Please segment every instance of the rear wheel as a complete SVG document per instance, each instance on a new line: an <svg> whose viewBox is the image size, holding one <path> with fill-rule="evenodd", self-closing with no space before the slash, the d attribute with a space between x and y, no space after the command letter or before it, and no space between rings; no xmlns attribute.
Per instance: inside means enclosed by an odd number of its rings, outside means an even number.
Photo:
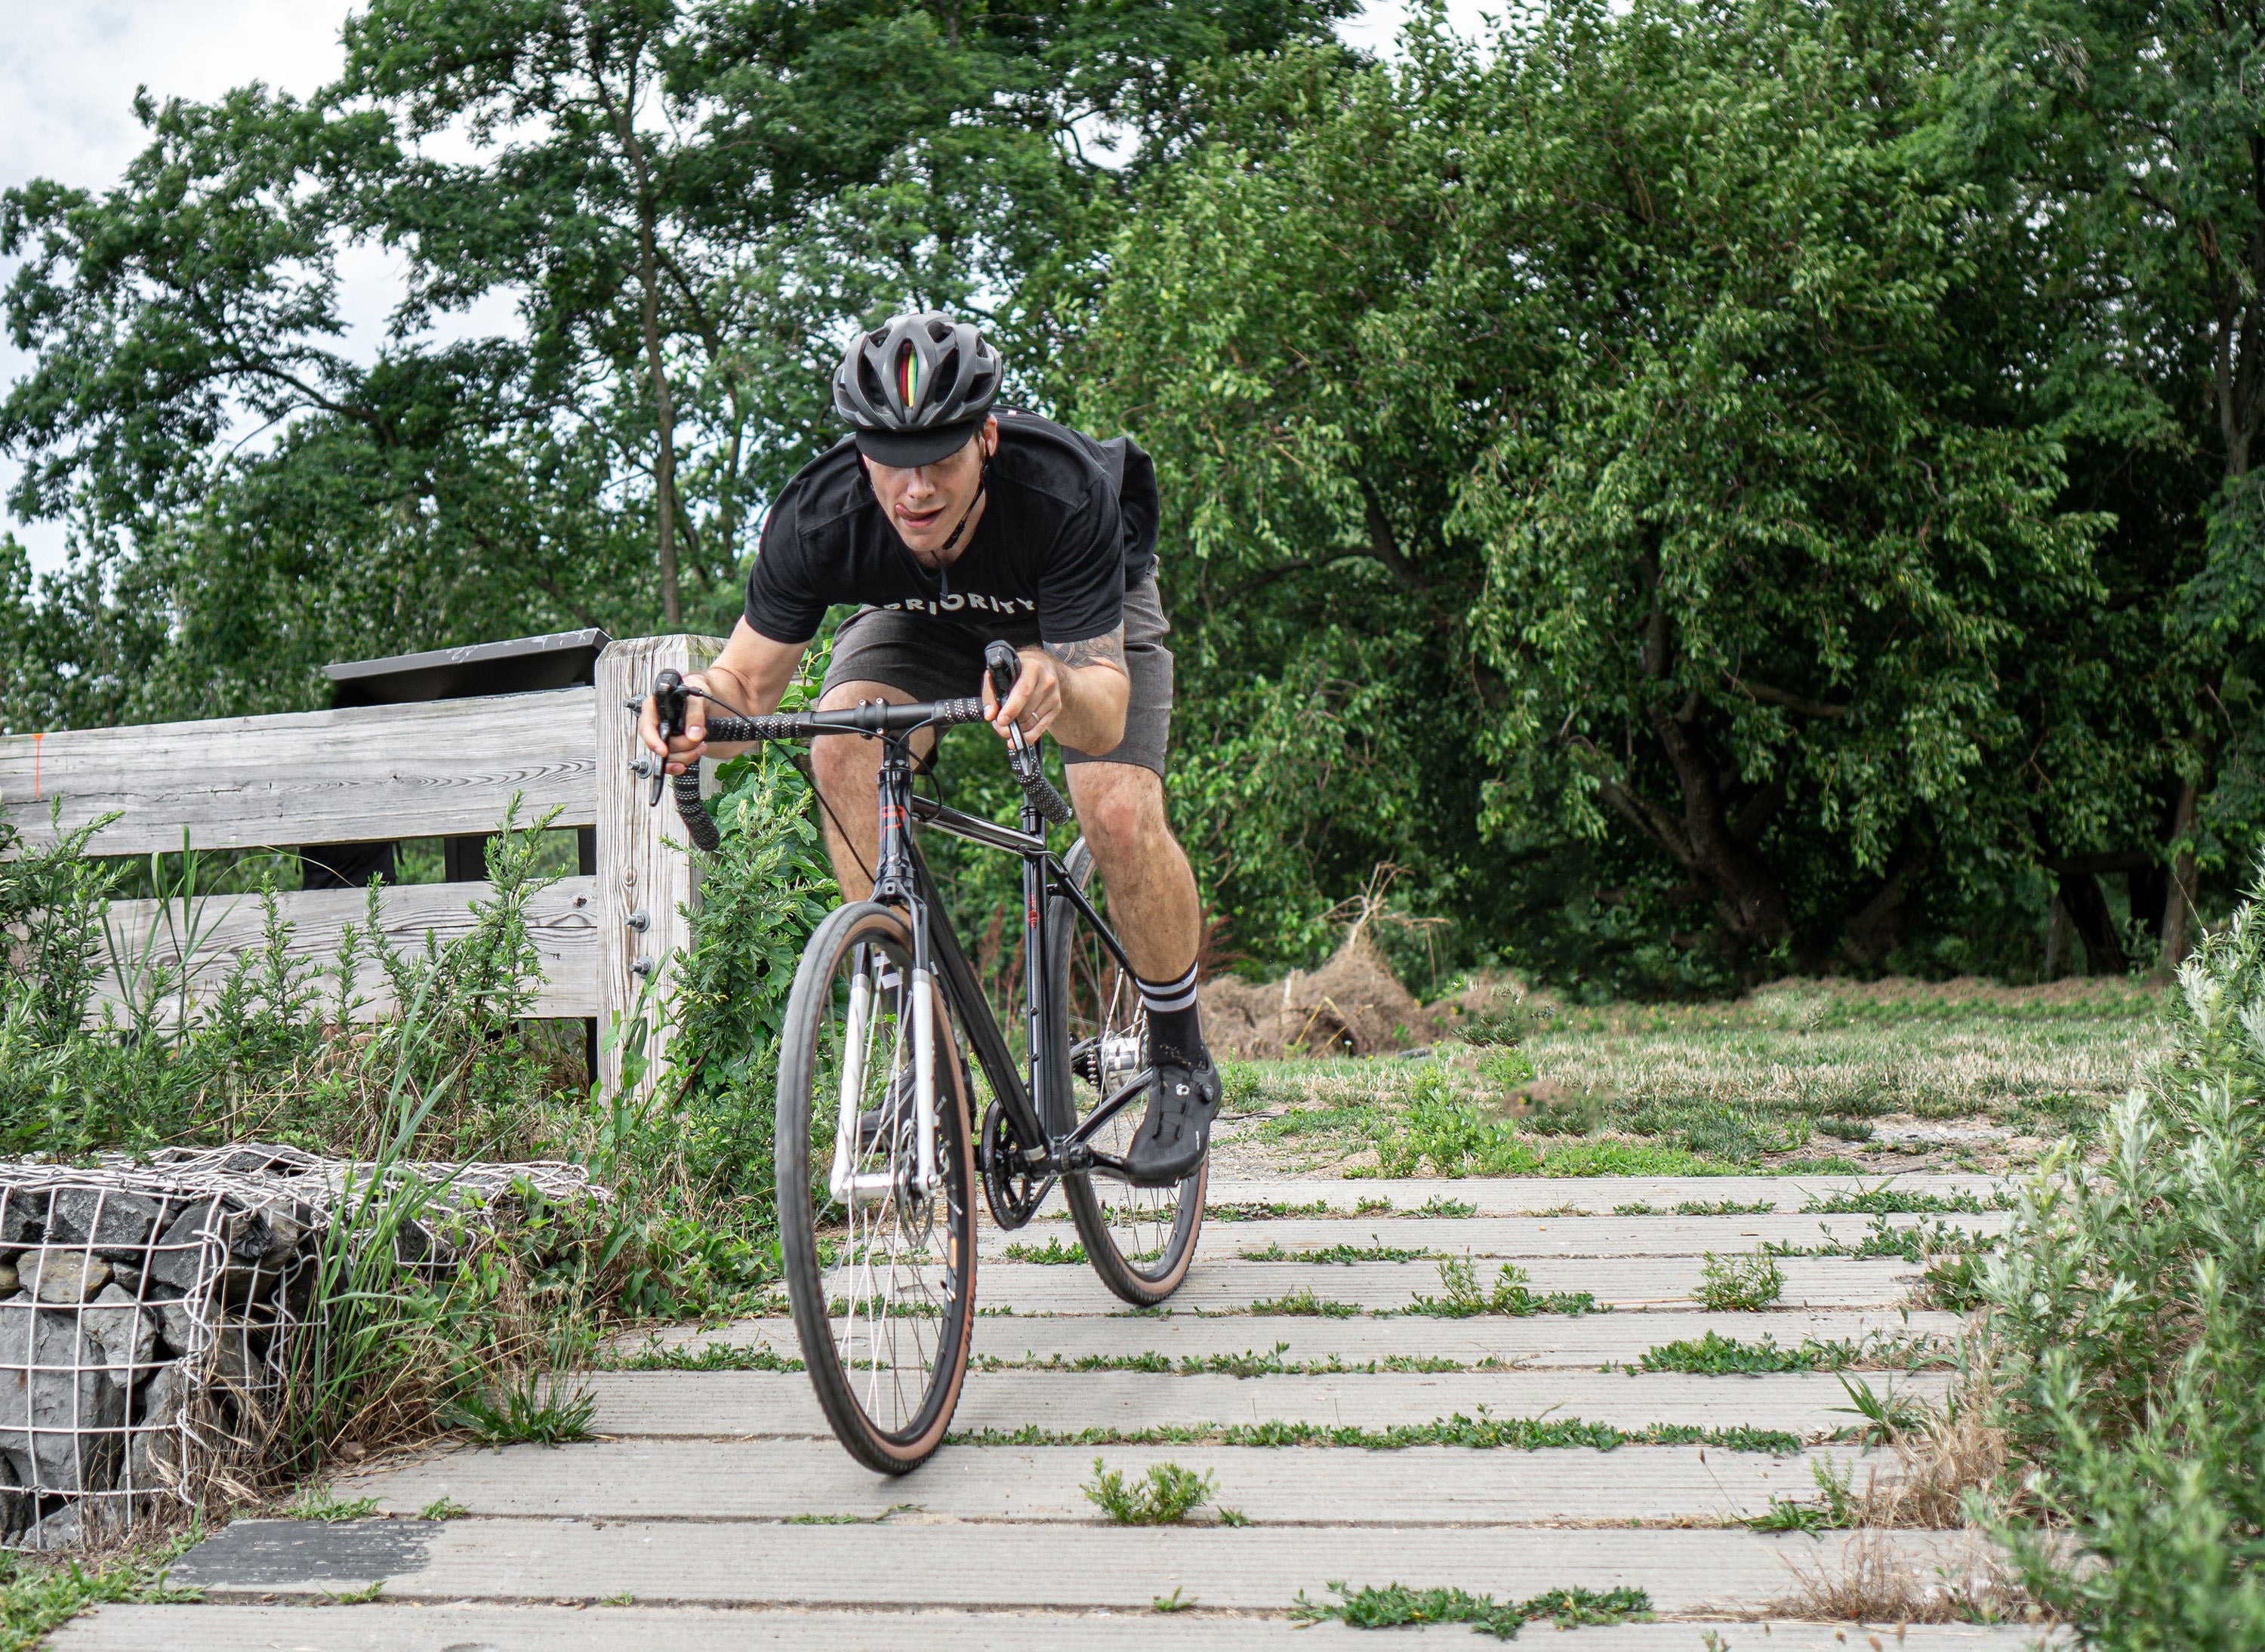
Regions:
<svg viewBox="0 0 2265 1652"><path fill-rule="evenodd" d="M904 913L869 901L837 909L808 942L790 997L779 1065L776 1127L776 1183L786 1279L807 1372L834 1433L856 1460L879 1473L901 1474L919 1466L942 1443L967 1372L974 1305L973 1156L967 1093L943 994L930 983L935 1036L932 1187L922 1185L915 1086L911 943Z"/></svg>
<svg viewBox="0 0 2265 1652"><path fill-rule="evenodd" d="M1052 1023L1048 1029L1056 1095L1071 1097L1077 1119L1049 1121L1057 1132L1085 1118L1143 1067L1147 1022L1135 981L1114 959L1092 925L1064 898L1051 903L1047 931ZM1063 1177L1065 1197L1089 1260L1110 1291L1137 1307L1159 1304L1180 1287L1192 1258L1202 1219L1208 1159L1174 1188L1138 1188L1099 1170ZM1117 1113L1089 1141L1096 1151L1120 1158L1130 1149L1147 1110L1145 1093ZM1108 919L1107 892L1082 839L1065 859L1066 870L1103 919Z"/></svg>

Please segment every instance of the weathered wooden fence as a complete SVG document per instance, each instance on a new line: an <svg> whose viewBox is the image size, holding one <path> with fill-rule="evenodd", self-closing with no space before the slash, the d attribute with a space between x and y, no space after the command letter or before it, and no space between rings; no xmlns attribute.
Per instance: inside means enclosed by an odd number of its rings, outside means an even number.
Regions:
<svg viewBox="0 0 2265 1652"><path fill-rule="evenodd" d="M696 670L713 659L719 639L681 635L611 642L597 660L594 686L302 713L0 737L0 813L33 845L114 811L119 816L90 846L98 855L180 850L185 832L196 850L288 849L421 837L469 837L495 832L516 795L522 823L557 808L555 826L595 828L595 872L562 879L535 899L529 915L544 974L537 1015L590 1018L605 1029L652 982L665 992L669 958L688 941L684 913L696 899L696 871L671 809L650 810L627 700L644 692L658 669ZM378 899L382 924L396 944L463 933L484 882L386 886ZM360 889L316 889L280 893L281 915L295 925L294 952L320 963L334 962L343 926L363 921L368 896ZM205 979L216 982L238 954L263 941L259 901L219 895L207 903L208 928L193 950ZM154 901L127 901L112 906L113 931L139 941L154 934L161 962L179 962ZM365 1015L384 1014L383 982L364 971ZM602 1052L600 1073L609 1088L619 1077L619 1051Z"/></svg>

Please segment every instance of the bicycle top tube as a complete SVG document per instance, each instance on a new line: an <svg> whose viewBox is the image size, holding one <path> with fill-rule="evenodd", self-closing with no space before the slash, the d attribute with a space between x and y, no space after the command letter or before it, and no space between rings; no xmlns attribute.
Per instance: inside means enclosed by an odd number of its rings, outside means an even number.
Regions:
<svg viewBox="0 0 2265 1652"><path fill-rule="evenodd" d="M987 721L981 699L972 696L936 702L895 704L877 701L832 710L753 717L722 715L710 717L706 723L705 739L719 744L794 740L825 735L850 734L867 736L907 733L924 727L945 728Z"/></svg>

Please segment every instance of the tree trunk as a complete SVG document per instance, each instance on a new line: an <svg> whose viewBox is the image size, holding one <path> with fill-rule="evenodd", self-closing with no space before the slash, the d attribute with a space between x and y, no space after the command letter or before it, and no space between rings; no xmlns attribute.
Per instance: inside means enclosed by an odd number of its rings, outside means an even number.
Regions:
<svg viewBox="0 0 2265 1652"><path fill-rule="evenodd" d="M2196 893L2197 880L2195 857L2190 848L2182 848L2173 860L2160 927L2161 944L2156 972L2157 979L2168 979L2192 949ZM2173 819L2172 840L2176 844L2192 831L2197 803L2197 788L2191 781L2181 783Z"/></svg>
<svg viewBox="0 0 2265 1652"><path fill-rule="evenodd" d="M659 562L665 623L672 632L681 626L682 617L674 540L676 506L674 471L673 398L659 336L658 318L659 279L654 250L654 216L650 193L642 189L639 204L641 273L644 287L643 324L645 347L649 359L655 404L657 440L655 469Z"/></svg>
<svg viewBox="0 0 2265 1652"><path fill-rule="evenodd" d="M2054 981L2067 972L2075 936L2067 906L2057 891L2050 899L2043 974L2045 982Z"/></svg>
<svg viewBox="0 0 2265 1652"><path fill-rule="evenodd" d="M665 624L673 631L682 624L674 535L677 511L674 481L673 399L659 326L659 263L657 246L655 197L646 156L636 135L632 115L637 101L636 69L631 67L626 95L617 99L606 82L601 36L593 35L588 51L594 88L609 119L634 177L637 194L643 338L654 396L657 433L655 467L658 556Z"/></svg>
<svg viewBox="0 0 2265 1652"><path fill-rule="evenodd" d="M2128 973L2129 963L2097 877L2090 873L2062 874L2059 878L2060 899L2087 953L2087 973L2097 977Z"/></svg>
<svg viewBox="0 0 2265 1652"><path fill-rule="evenodd" d="M1847 958L1862 967L1877 964L1909 938L1915 918L1909 901L1904 867L1899 863L1893 869L1882 888L1846 922L1841 945Z"/></svg>
<svg viewBox="0 0 2265 1652"><path fill-rule="evenodd" d="M1740 944L1772 945L1791 935L1790 906L1777 878L1732 829L1716 778L1716 766L1682 713L1660 704L1651 709L1650 722L1678 780L1684 804L1682 833L1691 855L1691 867L1711 885L1718 896L1718 921L1728 936Z"/></svg>

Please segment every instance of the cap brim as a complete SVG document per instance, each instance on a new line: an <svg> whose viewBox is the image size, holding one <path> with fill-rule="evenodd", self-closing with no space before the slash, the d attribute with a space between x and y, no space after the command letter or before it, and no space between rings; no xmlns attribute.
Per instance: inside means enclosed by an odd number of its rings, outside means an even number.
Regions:
<svg viewBox="0 0 2265 1652"><path fill-rule="evenodd" d="M855 437L860 453L873 462L896 468L914 468L937 462L965 447L977 434L981 420L972 419L915 431L855 431Z"/></svg>

